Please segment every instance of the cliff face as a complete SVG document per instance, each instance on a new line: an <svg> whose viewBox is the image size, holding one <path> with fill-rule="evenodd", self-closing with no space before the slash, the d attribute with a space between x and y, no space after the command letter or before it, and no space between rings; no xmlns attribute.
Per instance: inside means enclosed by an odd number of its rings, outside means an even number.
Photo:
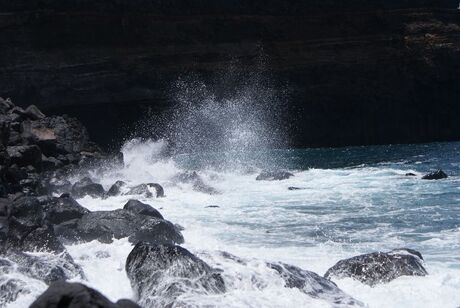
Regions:
<svg viewBox="0 0 460 308"><path fill-rule="evenodd" d="M260 69L269 71L271 77L288 89L288 117L292 115L291 135L293 144L299 146L315 146L455 140L460 139L460 123L458 116L460 109L460 14L457 1L375 1L365 0L339 1L207 1L149 1L145 0L129 1L0 1L0 96L9 97L26 105L33 104L50 113L59 110L79 115L95 140L103 141L115 133L112 127L137 119L144 105L158 111L171 107L171 86L180 75L192 72L211 80L235 62L248 71ZM262 49L267 61L263 69L257 65Z"/></svg>

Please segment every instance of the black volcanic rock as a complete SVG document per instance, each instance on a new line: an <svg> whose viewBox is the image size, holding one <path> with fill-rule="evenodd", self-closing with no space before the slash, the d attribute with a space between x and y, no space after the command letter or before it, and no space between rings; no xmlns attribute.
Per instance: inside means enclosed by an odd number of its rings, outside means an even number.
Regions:
<svg viewBox="0 0 460 308"><path fill-rule="evenodd" d="M445 172L441 170L438 170L427 174L422 177L422 179L429 180L437 180L447 178L448 176Z"/></svg>
<svg viewBox="0 0 460 308"><path fill-rule="evenodd" d="M428 274L423 265L423 259L421 254L417 251L410 249L396 249L389 252L375 252L354 257L340 261L328 270L324 276L327 279L350 277L355 279L365 284L372 286L381 283L387 283L401 276L424 276Z"/></svg>
<svg viewBox="0 0 460 308"><path fill-rule="evenodd" d="M118 239L128 237L130 241L136 243L140 241L146 241L154 243L182 243L184 240L182 235L171 222L161 219L149 216L139 214L123 209L111 211L98 211L86 213L79 219L71 220L56 226L55 230L58 235L68 241L87 241L98 240L102 242L108 243L112 242L113 238Z"/></svg>
<svg viewBox="0 0 460 308"><path fill-rule="evenodd" d="M10 146L7 150L12 164L16 164L19 166L25 167L29 165L39 168L41 168L42 153L39 147L35 145L22 145L20 146Z"/></svg>
<svg viewBox="0 0 460 308"><path fill-rule="evenodd" d="M164 197L164 190L162 186L156 183L150 183L146 184L141 184L130 188L128 192L124 193L124 195L143 195L148 198L152 197L153 195L151 191L151 189L155 189L155 195L157 198L160 197Z"/></svg>
<svg viewBox="0 0 460 308"><path fill-rule="evenodd" d="M47 202L44 206L46 213L46 217L48 222L52 224L59 224L69 220L81 218L85 214L89 213L89 211L81 205L69 195L63 195L58 198L53 198Z"/></svg>
<svg viewBox="0 0 460 308"><path fill-rule="evenodd" d="M106 196L116 196L121 194L121 188L126 186L127 185L124 181L118 180L120 181L116 181L109 189L106 194Z"/></svg>
<svg viewBox="0 0 460 308"><path fill-rule="evenodd" d="M74 261L70 255L66 252L59 254L52 254L36 256L21 252L15 251L11 251L5 254L5 256L8 260L15 263L15 270L29 277L36 279L41 280L47 284L50 284L59 281L63 281L74 278L78 278L83 279L84 277L83 270Z"/></svg>
<svg viewBox="0 0 460 308"><path fill-rule="evenodd" d="M151 206L147 204L141 202L137 200L131 199L124 205L123 209L139 214L158 218L160 219L164 219L160 212L155 209Z"/></svg>
<svg viewBox="0 0 460 308"><path fill-rule="evenodd" d="M285 282L287 288L296 288L314 298L322 299L334 305L347 306L364 306L362 303L356 300L339 289L336 284L329 280L320 276L316 273L298 268L298 267L282 263L267 263L267 266L277 272Z"/></svg>
<svg viewBox="0 0 460 308"><path fill-rule="evenodd" d="M31 304L30 308L61 308L65 307L105 308L139 308L141 307L129 300L121 300L117 303L113 303L100 293L97 291L79 283L58 282L53 284Z"/></svg>
<svg viewBox="0 0 460 308"><path fill-rule="evenodd" d="M80 180L73 185L71 191L72 196L76 198L81 198L87 195L88 195L94 198L102 197L105 195L105 191L102 185L100 184L95 183L89 178L87 177Z"/></svg>
<svg viewBox="0 0 460 308"><path fill-rule="evenodd" d="M126 262L126 271L131 282L133 288L139 297L139 303L144 306L149 306L167 307L175 303L179 306L183 306L175 301L182 293L208 294L217 294L225 292L226 289L225 284L219 272L191 253L187 250L179 246L169 245L154 245L141 242L136 245L129 255Z"/></svg>
<svg viewBox="0 0 460 308"><path fill-rule="evenodd" d="M288 179L293 176L295 176L291 173L286 171L263 171L265 172L261 172L256 178L257 181L266 181L283 180Z"/></svg>

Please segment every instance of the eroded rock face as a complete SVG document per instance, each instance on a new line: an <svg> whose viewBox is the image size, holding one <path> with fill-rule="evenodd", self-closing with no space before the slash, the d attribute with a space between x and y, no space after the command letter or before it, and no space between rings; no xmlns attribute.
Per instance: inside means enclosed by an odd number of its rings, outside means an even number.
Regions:
<svg viewBox="0 0 460 308"><path fill-rule="evenodd" d="M365 284L372 286L381 283L387 283L401 276L424 276L428 274L423 265L423 259L421 254L417 250L405 249L396 249L389 252L375 252L354 257L340 261L328 270L324 276L329 279L351 277Z"/></svg>
<svg viewBox="0 0 460 308"><path fill-rule="evenodd" d="M53 284L31 304L30 308L50 308L73 307L102 308L139 308L141 307L129 300L121 300L116 303L110 302L107 298L97 291L79 283L58 282Z"/></svg>
<svg viewBox="0 0 460 308"><path fill-rule="evenodd" d="M142 242L136 245L129 255L126 262L126 270L132 286L139 297L139 303L144 306L166 307L174 304L178 296L186 292L188 293L205 294L213 293L217 294L225 292L225 284L219 272L212 268L203 261L195 256L187 250L179 246L169 245L155 245Z"/></svg>
<svg viewBox="0 0 460 308"><path fill-rule="evenodd" d="M356 300L339 289L336 284L327 279L322 277L316 273L298 268L298 267L282 263L267 263L268 267L276 271L286 283L286 288L296 288L312 297L324 300L332 305L351 306L364 306L362 303Z"/></svg>
<svg viewBox="0 0 460 308"><path fill-rule="evenodd" d="M154 243L183 243L183 236L171 222L161 219L136 213L125 209L119 209L112 211L97 211L88 213L84 215L79 219L68 221L55 227L56 234L68 241L91 241L96 239L102 242L111 243L114 238L118 239L128 237L130 241L136 243L140 241L146 241Z"/></svg>

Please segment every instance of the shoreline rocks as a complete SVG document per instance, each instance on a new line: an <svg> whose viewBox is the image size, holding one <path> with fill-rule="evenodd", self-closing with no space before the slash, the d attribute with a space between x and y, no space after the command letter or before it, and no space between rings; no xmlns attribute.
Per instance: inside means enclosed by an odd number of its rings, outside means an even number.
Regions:
<svg viewBox="0 0 460 308"><path fill-rule="evenodd" d="M256 178L257 181L272 181L279 180L277 181L288 179L293 176L295 175L291 173L286 171L264 171L260 173Z"/></svg>
<svg viewBox="0 0 460 308"><path fill-rule="evenodd" d="M112 302L99 292L80 283L57 282L53 284L31 304L30 308L50 308L73 307L98 308L140 308L140 306L133 302L125 299L120 300L116 303Z"/></svg>
<svg viewBox="0 0 460 308"><path fill-rule="evenodd" d="M401 276L424 276L428 274L423 265L423 258L420 252L410 249L403 248L385 252L375 252L357 256L347 259L339 261L325 273L324 277L328 279L350 277L370 286L374 286L381 283L387 283Z"/></svg>
<svg viewBox="0 0 460 308"><path fill-rule="evenodd" d="M439 169L439 170L432 172L429 173L423 176L422 179L427 180L436 180L448 178L448 176L443 170Z"/></svg>

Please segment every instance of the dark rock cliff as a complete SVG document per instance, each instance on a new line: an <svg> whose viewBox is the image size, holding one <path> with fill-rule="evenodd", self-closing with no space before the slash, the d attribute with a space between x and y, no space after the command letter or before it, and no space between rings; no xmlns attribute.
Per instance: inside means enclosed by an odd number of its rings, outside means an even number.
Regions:
<svg viewBox="0 0 460 308"><path fill-rule="evenodd" d="M275 83L287 89L289 126L292 145L309 146L417 142L460 139L460 123L458 116L460 109L460 12L457 1L335 0L282 1L240 0L227 1L205 0L131 0L96 1L70 0L0 0L0 96L11 98L26 105L35 104L48 113L64 111L80 117L96 141L105 142L122 133L116 129L135 120L148 108L159 112L172 106L171 86L179 76L192 72L210 80L236 62L244 70L267 70ZM256 64L262 49L267 62L262 68Z"/></svg>

